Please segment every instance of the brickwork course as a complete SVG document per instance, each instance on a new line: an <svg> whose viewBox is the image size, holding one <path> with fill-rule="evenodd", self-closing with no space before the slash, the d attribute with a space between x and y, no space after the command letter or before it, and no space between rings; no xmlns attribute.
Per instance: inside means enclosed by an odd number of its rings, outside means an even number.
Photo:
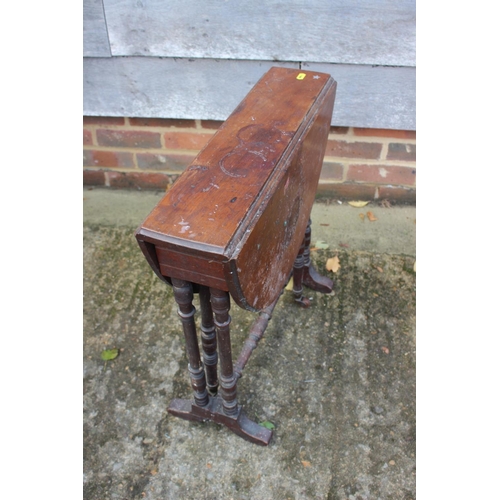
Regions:
<svg viewBox="0 0 500 500"><path fill-rule="evenodd" d="M87 186L104 186L112 188L157 189L167 190L207 143L222 123L218 121L119 117L83 117L83 183ZM343 199L389 200L407 203L416 203L416 131L359 128L351 127L331 127L317 194Z"/></svg>

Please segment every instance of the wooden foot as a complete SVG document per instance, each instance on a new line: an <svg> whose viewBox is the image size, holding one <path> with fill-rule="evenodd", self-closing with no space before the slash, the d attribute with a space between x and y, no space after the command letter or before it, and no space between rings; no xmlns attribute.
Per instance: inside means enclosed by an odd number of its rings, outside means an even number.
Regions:
<svg viewBox="0 0 500 500"><path fill-rule="evenodd" d="M204 408L194 404L192 400L182 399L174 399L168 408L168 412L174 416L187 420L202 422L210 421L224 425L233 432L244 439L257 445L266 446L268 445L272 436L272 431L258 424L247 417L239 404L234 415L227 415L223 407L224 401L220 396L215 397L210 397L209 403Z"/></svg>
<svg viewBox="0 0 500 500"><path fill-rule="evenodd" d="M321 293L331 293L335 283L329 278L318 273L318 272L311 263L310 254L311 228L311 220L309 220L304 239L303 246L300 250L296 262L302 268L299 276L301 284L302 284L308 288ZM294 294L295 292L295 285L294 287Z"/></svg>
<svg viewBox="0 0 500 500"><path fill-rule="evenodd" d="M200 302L202 313L201 329L202 333L201 337L204 363L201 360L194 319L195 309L192 304L193 294L193 287L191 283L182 280L172 279L175 299L179 307L178 312L182 322L186 341L186 352L189 362L188 369L194 394L194 400L174 399L168 408L170 414L186 420L202 422L209 421L224 425L237 435L250 442L264 446L269 444L272 434L270 430L257 424L246 416L237 402L237 381L254 345L252 343L250 352L245 352L240 364L240 371L236 374L233 369L230 335L230 301L228 292L202 286L199 287ZM273 309L263 312L255 328L264 331ZM217 376L217 366L220 357L220 381ZM220 396L215 395L220 387Z"/></svg>
<svg viewBox="0 0 500 500"><path fill-rule="evenodd" d="M310 289L323 293L331 293L333 289L334 283L331 279L325 276L319 274L315 268L310 264L304 267L302 282L304 286L308 287Z"/></svg>

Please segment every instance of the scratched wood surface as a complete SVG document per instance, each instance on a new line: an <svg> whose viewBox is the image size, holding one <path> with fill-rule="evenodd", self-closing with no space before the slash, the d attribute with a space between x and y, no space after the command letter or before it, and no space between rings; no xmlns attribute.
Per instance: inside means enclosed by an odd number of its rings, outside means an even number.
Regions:
<svg viewBox="0 0 500 500"><path fill-rule="evenodd" d="M304 235L318 180L330 125L336 85L330 75L275 67L270 69L246 97L140 226L136 235L149 262L159 275L188 280L229 291L238 304L252 310L259 310L271 304L278 296L287 279Z"/></svg>
<svg viewBox="0 0 500 500"><path fill-rule="evenodd" d="M301 81L296 78L300 71L272 68L258 83L231 115L152 212L143 224L143 228L174 238L185 241L187 245L191 242L219 248L221 254L228 245L240 224L286 149L330 76L323 74L303 73L308 76Z"/></svg>
<svg viewBox="0 0 500 500"><path fill-rule="evenodd" d="M193 61L142 57L122 57L103 59L84 58L84 115L97 116L127 116L225 120L258 80L271 66L292 67L299 69L299 64L289 63L273 63L266 61L239 61L199 59ZM361 65L318 64L308 63L301 67L331 74L338 83L337 96L332 121L332 125L345 126L416 130L415 68L376 67Z"/></svg>
<svg viewBox="0 0 500 500"><path fill-rule="evenodd" d="M232 2L197 0L141 0L104 0L111 51L114 56L133 56L263 60L278 61L311 61L332 63L407 66L415 66L415 0L333 0L326 2L322 0L269 0L262 2L243 0Z"/></svg>
<svg viewBox="0 0 500 500"><path fill-rule="evenodd" d="M233 271L238 277L237 287L232 285L234 281L229 281L232 296L238 301L255 310L261 310L278 297L289 279L289 274L304 237L316 191L324 155L335 96L335 87L332 86L316 109L317 113L301 137L300 146L296 148L291 158L290 164L274 191L272 198L266 208L266 215L255 219L255 225L231 257Z"/></svg>

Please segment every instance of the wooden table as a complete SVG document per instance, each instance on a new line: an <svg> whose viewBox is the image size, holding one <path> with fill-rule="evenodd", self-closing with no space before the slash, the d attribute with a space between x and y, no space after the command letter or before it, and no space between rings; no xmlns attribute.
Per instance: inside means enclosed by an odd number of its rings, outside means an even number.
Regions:
<svg viewBox="0 0 500 500"><path fill-rule="evenodd" d="M256 444L268 445L272 432L250 420L237 402L237 381L254 348L262 337L275 305L292 275L294 299L303 307L311 305L302 292L302 285L324 293L330 293L334 284L330 279L319 275L309 262L310 213L315 196L331 121L337 83L328 74L273 67L257 83L136 231L136 238L147 260L160 279L172 285L185 337L189 372L194 395L194 400L174 399L168 409L169 413L188 420L203 421L209 420L225 425L238 435ZM230 336L230 297L241 307L259 313L238 359L233 367ZM201 356L194 318L193 293L199 293L201 313Z"/></svg>

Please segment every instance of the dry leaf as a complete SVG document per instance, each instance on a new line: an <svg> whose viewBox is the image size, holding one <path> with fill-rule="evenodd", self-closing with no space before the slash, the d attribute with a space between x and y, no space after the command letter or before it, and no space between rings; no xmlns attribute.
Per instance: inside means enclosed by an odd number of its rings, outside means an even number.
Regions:
<svg viewBox="0 0 500 500"><path fill-rule="evenodd" d="M339 246L343 248L349 248L349 245L345 243L339 243Z"/></svg>
<svg viewBox="0 0 500 500"><path fill-rule="evenodd" d="M341 266L339 260L338 256L334 256L334 257L328 259L326 263L326 269L329 271L336 273Z"/></svg>
<svg viewBox="0 0 500 500"><path fill-rule="evenodd" d="M372 212L368 211L366 215L367 215L367 216L370 221L374 221L378 220L374 215Z"/></svg>
<svg viewBox="0 0 500 500"><path fill-rule="evenodd" d="M370 201L348 201L348 204L354 207L359 208L366 206L369 202Z"/></svg>
<svg viewBox="0 0 500 500"><path fill-rule="evenodd" d="M381 349L385 354L389 354L389 352L390 352L388 348L384 346L384 347L381 348Z"/></svg>
<svg viewBox="0 0 500 500"><path fill-rule="evenodd" d="M377 266L376 268L381 274L383 271L383 269L382 268Z"/></svg>
<svg viewBox="0 0 500 500"><path fill-rule="evenodd" d="M302 460L301 462L304 467L311 467L311 463L308 461Z"/></svg>
<svg viewBox="0 0 500 500"><path fill-rule="evenodd" d="M363 222L365 217L364 213L360 213L359 216L360 217Z"/></svg>
<svg viewBox="0 0 500 500"><path fill-rule="evenodd" d="M315 245L315 248L320 249L328 249L329 245L325 242L321 240L318 240Z"/></svg>
<svg viewBox="0 0 500 500"><path fill-rule="evenodd" d="M285 288L285 290L289 291L293 290L293 276L289 281Z"/></svg>

